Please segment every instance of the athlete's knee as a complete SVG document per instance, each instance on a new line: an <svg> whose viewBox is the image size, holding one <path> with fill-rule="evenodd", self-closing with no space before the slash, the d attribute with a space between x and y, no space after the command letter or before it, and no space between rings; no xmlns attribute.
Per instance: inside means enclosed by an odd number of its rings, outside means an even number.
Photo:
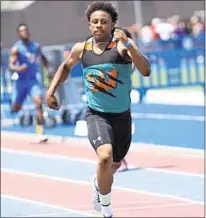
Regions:
<svg viewBox="0 0 206 218"><path fill-rule="evenodd" d="M42 98L40 97L37 97L33 98L33 101L37 110L43 109L42 108Z"/></svg>
<svg viewBox="0 0 206 218"><path fill-rule="evenodd" d="M112 156L112 145L110 144L106 144L99 146L97 150L98 160L99 158L99 164L101 167L106 169L107 168L112 166L113 157Z"/></svg>
<svg viewBox="0 0 206 218"><path fill-rule="evenodd" d="M19 104L13 104L11 107L11 111L12 113L16 113L20 111L21 107L21 105Z"/></svg>
<svg viewBox="0 0 206 218"><path fill-rule="evenodd" d="M35 104L35 106L36 110L42 112L42 104Z"/></svg>
<svg viewBox="0 0 206 218"><path fill-rule="evenodd" d="M113 174L117 172L116 171L120 168L121 164L121 162L113 162L112 166L112 170Z"/></svg>

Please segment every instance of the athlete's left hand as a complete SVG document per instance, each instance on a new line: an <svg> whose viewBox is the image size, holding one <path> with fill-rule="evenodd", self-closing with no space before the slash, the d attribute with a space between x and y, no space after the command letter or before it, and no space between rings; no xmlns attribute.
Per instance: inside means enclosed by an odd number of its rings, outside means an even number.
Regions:
<svg viewBox="0 0 206 218"><path fill-rule="evenodd" d="M115 29L114 33L114 37L119 41L121 41L124 45L128 40L128 38L124 32L125 31L123 31L119 29Z"/></svg>

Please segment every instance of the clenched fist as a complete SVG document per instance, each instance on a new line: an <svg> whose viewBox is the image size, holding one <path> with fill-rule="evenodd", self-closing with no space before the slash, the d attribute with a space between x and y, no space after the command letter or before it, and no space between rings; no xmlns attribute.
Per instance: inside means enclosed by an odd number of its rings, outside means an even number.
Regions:
<svg viewBox="0 0 206 218"><path fill-rule="evenodd" d="M59 110L60 107L58 103L57 99L54 95L54 94L47 93L46 96L47 103L48 107L55 110Z"/></svg>
<svg viewBox="0 0 206 218"><path fill-rule="evenodd" d="M128 37L126 36L125 32L119 29L115 29L114 33L114 37L119 41L120 41L124 44L128 41Z"/></svg>

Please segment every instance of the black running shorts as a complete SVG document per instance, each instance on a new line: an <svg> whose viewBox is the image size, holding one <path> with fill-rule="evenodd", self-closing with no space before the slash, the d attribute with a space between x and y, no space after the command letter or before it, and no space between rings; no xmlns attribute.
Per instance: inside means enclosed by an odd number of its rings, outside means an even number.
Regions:
<svg viewBox="0 0 206 218"><path fill-rule="evenodd" d="M116 162L120 162L126 155L129 149L131 142L132 137L131 132L132 125L130 109L124 112L120 113L109 113L99 112L88 107L86 115L88 131L88 137L91 144L95 150L96 151L98 147L104 144L112 144L113 152L113 161Z"/></svg>

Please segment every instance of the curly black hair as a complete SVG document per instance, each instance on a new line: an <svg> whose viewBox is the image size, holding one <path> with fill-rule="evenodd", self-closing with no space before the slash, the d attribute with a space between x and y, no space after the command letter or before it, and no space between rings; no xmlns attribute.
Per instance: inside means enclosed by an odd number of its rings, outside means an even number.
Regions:
<svg viewBox="0 0 206 218"><path fill-rule="evenodd" d="M90 21L90 17L93 12L98 11L103 11L107 13L111 16L112 20L112 22L116 22L118 19L118 14L116 9L111 3L100 1L96 1L89 5L86 11L86 15L89 22Z"/></svg>

